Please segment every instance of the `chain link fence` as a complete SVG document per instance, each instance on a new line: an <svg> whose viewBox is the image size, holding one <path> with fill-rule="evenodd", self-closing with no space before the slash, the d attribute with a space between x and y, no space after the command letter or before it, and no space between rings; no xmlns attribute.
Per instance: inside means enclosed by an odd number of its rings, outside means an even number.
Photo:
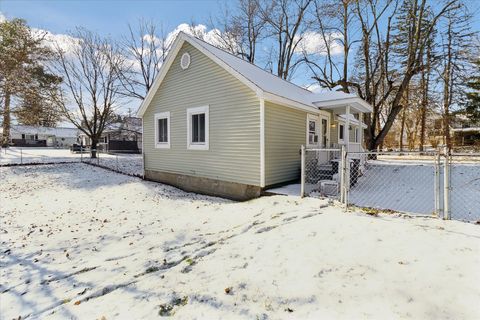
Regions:
<svg viewBox="0 0 480 320"><path fill-rule="evenodd" d="M302 188L301 193L311 196L330 197L329 198L339 199L340 193L340 181L341 175L340 168L340 163L341 149L302 149L302 161L304 174L301 175L305 177L302 183L303 188Z"/></svg>
<svg viewBox="0 0 480 320"><path fill-rule="evenodd" d="M448 159L449 170L446 171L449 176L448 195L449 199L447 200L449 204L448 213L451 219L470 221L480 221L480 154L452 154Z"/></svg>
<svg viewBox="0 0 480 320"><path fill-rule="evenodd" d="M127 153L123 150L109 150L108 152L103 150L97 150L96 154L96 158L91 158L91 150L81 147L69 149L64 149L41 147L10 147L0 149L0 166L37 165L46 164L85 163L97 166L114 171L125 174L142 177L143 175L143 159L141 154L131 154Z"/></svg>
<svg viewBox="0 0 480 320"><path fill-rule="evenodd" d="M441 151L421 152L347 152L343 149L307 149L302 147L302 181L301 196L328 197L337 199L344 205L365 208L373 212L382 211L392 211L466 221L480 221L480 154L455 154L447 155Z"/></svg>
<svg viewBox="0 0 480 320"><path fill-rule="evenodd" d="M439 197L437 185L440 179L436 154L424 153L389 153L369 152L347 153L347 187L346 201L348 205L383 210L389 210L427 215L439 215L439 209L435 206Z"/></svg>

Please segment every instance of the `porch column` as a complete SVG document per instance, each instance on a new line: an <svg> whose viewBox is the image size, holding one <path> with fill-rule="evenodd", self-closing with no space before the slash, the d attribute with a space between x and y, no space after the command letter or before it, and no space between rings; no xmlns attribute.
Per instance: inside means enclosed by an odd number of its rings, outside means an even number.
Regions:
<svg viewBox="0 0 480 320"><path fill-rule="evenodd" d="M363 151L363 129L364 131L363 124L363 112L359 113L359 123L360 121L359 128L359 135L360 151Z"/></svg>
<svg viewBox="0 0 480 320"><path fill-rule="evenodd" d="M347 105L346 108L346 117L344 129L344 142L346 147L347 153L350 149L349 148L350 137L349 133L350 119L350 105Z"/></svg>

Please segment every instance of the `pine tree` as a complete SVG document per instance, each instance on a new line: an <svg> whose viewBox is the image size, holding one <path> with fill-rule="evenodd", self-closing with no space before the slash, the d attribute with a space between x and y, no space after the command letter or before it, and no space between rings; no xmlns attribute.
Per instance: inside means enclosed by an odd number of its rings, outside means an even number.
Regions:
<svg viewBox="0 0 480 320"><path fill-rule="evenodd" d="M467 98L464 104L464 112L469 119L474 123L480 123L480 58L478 58L473 62L474 68L474 74L468 80L466 85L467 87L466 98Z"/></svg>
<svg viewBox="0 0 480 320"><path fill-rule="evenodd" d="M10 21L4 21L0 23L0 92L3 102L3 138L1 142L2 146L7 146L9 141L11 117L12 101L20 95L24 95L30 90L33 78L32 73L40 67L42 62L48 60L51 56L51 50L44 46L44 40L41 34L34 34L23 19L14 19Z"/></svg>

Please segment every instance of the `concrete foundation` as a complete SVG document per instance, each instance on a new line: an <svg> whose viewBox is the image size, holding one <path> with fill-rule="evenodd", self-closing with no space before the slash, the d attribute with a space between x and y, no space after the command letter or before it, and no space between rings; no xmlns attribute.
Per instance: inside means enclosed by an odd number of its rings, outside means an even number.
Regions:
<svg viewBox="0 0 480 320"><path fill-rule="evenodd" d="M261 195L262 188L256 186L243 184L207 178L171 173L149 170L145 170L145 179L160 182L177 187L185 191L226 198L239 201L243 201L258 197Z"/></svg>

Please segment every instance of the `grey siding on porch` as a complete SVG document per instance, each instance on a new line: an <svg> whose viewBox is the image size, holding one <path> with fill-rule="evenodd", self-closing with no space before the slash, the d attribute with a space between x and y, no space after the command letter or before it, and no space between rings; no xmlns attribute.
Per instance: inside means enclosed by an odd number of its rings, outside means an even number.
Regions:
<svg viewBox="0 0 480 320"><path fill-rule="evenodd" d="M301 145L305 145L306 141L306 124L307 112L294 109L275 104L269 102L265 102L265 180L266 186L277 184L294 180L299 178L300 174L300 152Z"/></svg>
<svg viewBox="0 0 480 320"><path fill-rule="evenodd" d="M151 103L146 110L144 117L144 137L145 169L209 178L252 185L260 185L260 102L253 92L230 74L202 53L186 42L181 49ZM209 145L209 150L187 150L187 123L186 112L187 108L204 106L209 105L210 128ZM171 149L155 149L154 144L154 113L170 111L171 133ZM182 71L179 61L182 54L187 51L191 56L191 64L188 69Z"/></svg>

